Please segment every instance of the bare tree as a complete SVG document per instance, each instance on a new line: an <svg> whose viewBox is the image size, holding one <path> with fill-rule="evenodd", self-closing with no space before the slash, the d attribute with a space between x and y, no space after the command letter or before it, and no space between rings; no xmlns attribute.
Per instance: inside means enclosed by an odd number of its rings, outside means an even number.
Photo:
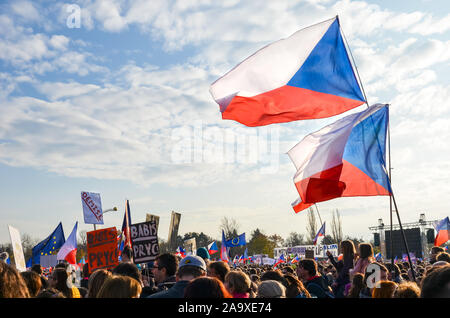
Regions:
<svg viewBox="0 0 450 318"><path fill-rule="evenodd" d="M239 226L236 220L232 218L228 219L227 217L223 217L221 221L220 230L223 230L225 235L226 239L230 239L234 237L237 237L239 230Z"/></svg>
<svg viewBox="0 0 450 318"><path fill-rule="evenodd" d="M343 239L342 222L338 209L337 209L333 211L332 218L331 227L333 240L340 246L340 241L341 243Z"/></svg>
<svg viewBox="0 0 450 318"><path fill-rule="evenodd" d="M304 239L304 234L297 233L295 232L291 232L288 237L285 241L286 242L286 246L291 247L292 247L305 244Z"/></svg>
<svg viewBox="0 0 450 318"><path fill-rule="evenodd" d="M317 233L317 230L316 219L314 211L312 207L311 206L308 210L308 217L307 232L308 238L307 243L310 244L312 243Z"/></svg>

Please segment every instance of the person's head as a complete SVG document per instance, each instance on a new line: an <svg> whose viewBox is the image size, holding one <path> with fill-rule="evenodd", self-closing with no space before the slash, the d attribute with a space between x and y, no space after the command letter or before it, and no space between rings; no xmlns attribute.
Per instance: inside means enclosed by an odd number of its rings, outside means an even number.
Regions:
<svg viewBox="0 0 450 318"><path fill-rule="evenodd" d="M190 281L198 277L202 276L206 276L206 271L207 269L204 260L200 257L193 255L189 255L184 258L180 261L176 275L176 281Z"/></svg>
<svg viewBox="0 0 450 318"><path fill-rule="evenodd" d="M433 248L432 246L430 257L430 262L432 265L435 261L436 263L436 258L437 254L442 253L440 252L445 252L444 248L443 248L439 246L434 246Z"/></svg>
<svg viewBox="0 0 450 318"><path fill-rule="evenodd" d="M265 280L267 281L263 281L259 284L257 293L256 297L259 298L286 298L286 287L279 282L274 280Z"/></svg>
<svg viewBox="0 0 450 318"><path fill-rule="evenodd" d="M227 290L232 294L242 294L249 293L250 291L251 285L251 281L247 274L241 271L231 271L226 275L225 279L225 283L224 284Z"/></svg>
<svg viewBox="0 0 450 318"><path fill-rule="evenodd" d="M52 287L44 289L35 297L38 298L66 298L62 292L55 288L50 288Z"/></svg>
<svg viewBox="0 0 450 318"><path fill-rule="evenodd" d="M0 262L0 298L29 298L30 294L27 286L25 281L15 267L12 266L4 262Z"/></svg>
<svg viewBox="0 0 450 318"><path fill-rule="evenodd" d="M129 276L137 281L142 285L142 281L141 274L138 267L133 263L121 263L115 267L112 271L112 274L125 276Z"/></svg>
<svg viewBox="0 0 450 318"><path fill-rule="evenodd" d="M347 257L347 255L352 257L355 255L356 251L353 241L349 240L345 240L341 242L341 247L342 255L345 257Z"/></svg>
<svg viewBox="0 0 450 318"><path fill-rule="evenodd" d="M117 275L112 275L106 279L103 285L98 293L97 298L139 298L142 291L141 284L135 279L129 276Z"/></svg>
<svg viewBox="0 0 450 318"><path fill-rule="evenodd" d="M373 249L371 244L369 243L360 243L359 246L359 257L364 259L373 257Z"/></svg>
<svg viewBox="0 0 450 318"><path fill-rule="evenodd" d="M364 275L360 273L357 273L353 276L352 281L352 282L348 295L349 298L359 298L360 293L362 289L366 287L365 284L364 279Z"/></svg>
<svg viewBox="0 0 450 318"><path fill-rule="evenodd" d="M428 271L426 275L423 279L421 285L421 298L450 298L450 264L434 267L433 267L432 271Z"/></svg>
<svg viewBox="0 0 450 318"><path fill-rule="evenodd" d="M198 256L204 259L205 262L208 262L210 259L210 255L206 247L201 247L197 249L196 254Z"/></svg>
<svg viewBox="0 0 450 318"><path fill-rule="evenodd" d="M372 291L372 298L393 298L395 290L396 290L397 286L397 284L391 281L383 280L377 283L375 287Z"/></svg>
<svg viewBox="0 0 450 318"><path fill-rule="evenodd" d="M213 277L215 277L222 281L222 284L225 280L225 277L228 272L230 272L230 268L228 264L222 261L217 261L215 262L211 262L208 266L208 276Z"/></svg>
<svg viewBox="0 0 450 318"><path fill-rule="evenodd" d="M55 265L55 268L60 268L67 269L68 265L65 261L63 261Z"/></svg>
<svg viewBox="0 0 450 318"><path fill-rule="evenodd" d="M393 280L399 277L401 272L399 266L396 264L386 263L385 266L388 270L388 278L389 280Z"/></svg>
<svg viewBox="0 0 450 318"><path fill-rule="evenodd" d="M295 271L294 271L293 267L289 266L285 266L284 268L283 266L282 273L285 274L294 274Z"/></svg>
<svg viewBox="0 0 450 318"><path fill-rule="evenodd" d="M6 251L1 253L0 254L0 262L6 262L6 261L9 257L8 251L7 253Z"/></svg>
<svg viewBox="0 0 450 318"><path fill-rule="evenodd" d="M106 279L112 275L108 270L104 269L96 269L90 276L88 282L88 293L87 297L90 298L97 298L98 293Z"/></svg>
<svg viewBox="0 0 450 318"><path fill-rule="evenodd" d="M52 272L49 276L49 286L57 289L63 293L65 297L70 298L72 298L72 291L70 287L69 289L69 276L65 268L59 267L55 267Z"/></svg>
<svg viewBox="0 0 450 318"><path fill-rule="evenodd" d="M198 277L190 282L185 289L184 298L232 298L231 294L227 291L223 283L218 279L214 277Z"/></svg>
<svg viewBox="0 0 450 318"><path fill-rule="evenodd" d="M286 288L286 298L294 298L298 296L299 294L303 294L306 298L310 298L311 297L309 293L300 280L293 274L285 274L284 277L288 283L288 285Z"/></svg>
<svg viewBox="0 0 450 318"><path fill-rule="evenodd" d="M132 249L129 245L125 245L127 246L124 246L123 251L121 253L121 262L125 263L128 262L132 262L132 258L133 254Z"/></svg>
<svg viewBox="0 0 450 318"><path fill-rule="evenodd" d="M386 267L380 263L376 262L373 262L366 267L364 278L364 284L371 289L375 286L377 282L382 281L386 281L388 278L388 271Z"/></svg>
<svg viewBox="0 0 450 318"><path fill-rule="evenodd" d="M394 298L419 298L420 296L420 289L416 283L414 282L403 282L398 285L398 286L395 292L394 293Z"/></svg>
<svg viewBox="0 0 450 318"><path fill-rule="evenodd" d="M437 254L436 259L437 263L439 261L444 261L448 263L450 263L450 254L445 252L439 252L441 253Z"/></svg>
<svg viewBox="0 0 450 318"><path fill-rule="evenodd" d="M153 264L152 271L156 284L163 282L172 276L176 274L177 268L179 264L178 258L173 254L168 253L164 253L156 257L156 258Z"/></svg>
<svg viewBox="0 0 450 318"><path fill-rule="evenodd" d="M32 264L31 271L36 272L38 275L42 275L42 268L40 264L34 264L33 266Z"/></svg>
<svg viewBox="0 0 450 318"><path fill-rule="evenodd" d="M24 280L28 288L29 294L30 292L30 297L36 297L41 290L42 284L41 277L35 272L31 271L27 271L25 272L21 272L20 274Z"/></svg>
<svg viewBox="0 0 450 318"><path fill-rule="evenodd" d="M288 285L288 283L286 279L282 273L278 270L268 270L262 274L260 280L262 281L271 280L275 280L279 282L284 286L287 287Z"/></svg>
<svg viewBox="0 0 450 318"><path fill-rule="evenodd" d="M311 259L304 259L299 261L297 268L297 274L300 279L308 279L313 277L317 275L317 264L315 260Z"/></svg>

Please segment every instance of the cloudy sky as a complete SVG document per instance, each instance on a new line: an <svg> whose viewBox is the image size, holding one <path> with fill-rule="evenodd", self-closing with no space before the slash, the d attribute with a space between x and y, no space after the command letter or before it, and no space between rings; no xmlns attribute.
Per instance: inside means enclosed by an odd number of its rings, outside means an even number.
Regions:
<svg viewBox="0 0 450 318"><path fill-rule="evenodd" d="M83 223L80 191L100 192L104 209L117 206L119 211L106 214L104 227L121 227L125 202L129 198L133 223L144 222L146 213L160 215L160 237L167 239L171 210L182 214L179 232L202 231L218 240L220 220L225 216L236 219L242 232L250 232L258 227L268 234L278 234L285 238L292 232L306 233L306 213L294 214L290 204L298 197L292 179L296 171L285 153L305 136L343 116L319 120L301 121L250 129L236 122L221 120L219 108L209 93L210 84L255 51L300 29L338 15L370 104L390 103L393 187L403 223L417 221L422 212L429 221L449 216L450 179L450 15L449 4L443 0L352 1L314 0L244 0L178 0L132 0L30 1L15 0L0 2L0 200L2 204L0 242L9 242L7 224L38 239L44 239L61 220L67 237L77 219L80 231L94 228ZM369 227L377 224L378 217L389 221L389 201L387 197L337 199L318 204L322 219L330 223L332 210L340 209L345 234L371 239ZM366 109L363 105L345 114Z"/></svg>

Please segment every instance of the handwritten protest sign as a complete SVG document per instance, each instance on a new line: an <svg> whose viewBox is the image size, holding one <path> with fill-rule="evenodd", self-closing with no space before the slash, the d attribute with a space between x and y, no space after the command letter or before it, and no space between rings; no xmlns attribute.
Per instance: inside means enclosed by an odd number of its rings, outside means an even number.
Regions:
<svg viewBox="0 0 450 318"><path fill-rule="evenodd" d="M83 209L84 221L87 224L104 224L103 219L103 214L100 195L99 193L81 192L82 205Z"/></svg>
<svg viewBox="0 0 450 318"><path fill-rule="evenodd" d="M20 271L26 271L26 265L21 240L19 231L15 228L9 225L8 225L11 241L12 246L14 255L15 263L16 268Z"/></svg>
<svg viewBox="0 0 450 318"><path fill-rule="evenodd" d="M152 261L159 255L159 247L157 235L157 226L156 221L148 221L150 222L145 222L131 225L130 228L131 237L134 263L138 264L141 263Z"/></svg>
<svg viewBox="0 0 450 318"><path fill-rule="evenodd" d="M103 268L113 268L119 264L118 257L117 235L117 231L115 227L103 229L87 232L87 249L89 269L90 274L94 269Z"/></svg>

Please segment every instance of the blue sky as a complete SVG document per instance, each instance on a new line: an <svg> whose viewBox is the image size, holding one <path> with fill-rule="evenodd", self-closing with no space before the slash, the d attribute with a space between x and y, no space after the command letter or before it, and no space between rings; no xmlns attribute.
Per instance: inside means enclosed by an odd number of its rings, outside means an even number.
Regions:
<svg viewBox="0 0 450 318"><path fill-rule="evenodd" d="M295 214L289 205L298 197L292 181L295 170L285 153L306 135L341 117L283 124L262 128L247 128L235 122L221 120L219 108L208 92L211 83L235 65L266 44L288 36L301 28L330 18L338 14L370 104L381 102L391 104L393 187L403 222L417 221L420 213L425 213L428 220L441 219L449 214L450 147L449 67L450 55L450 11L447 1L312 1L242 1L230 0L136 1L91 0L66 2L18 0L0 2L0 190L2 204L0 242L10 241L6 225L11 225L35 238L44 239L61 220L67 237L77 219L81 230L92 230L83 222L80 191L101 192L103 208L118 206L119 212L105 214L105 226L121 226L125 201L129 198L133 222L144 222L146 213L160 215L160 237L167 239L171 210L181 213L180 233L203 231L218 240L220 220L225 216L236 219L242 232L249 232L258 227L268 234L278 234L285 238L292 232L306 233L306 213ZM371 239L369 227L377 224L378 218L389 219L389 200L385 197L335 199L318 205L323 219L331 222L331 211L337 208L341 212L345 234ZM233 142L225 143L231 147L231 159L224 163L214 150L221 144L220 136L258 138L265 146L259 149L257 160L240 160ZM67 8L75 3L80 9L80 28L69 28ZM203 132L203 159L196 158L195 137L199 130ZM183 155L190 152L192 161L183 160ZM361 111L364 106L348 112Z"/></svg>

